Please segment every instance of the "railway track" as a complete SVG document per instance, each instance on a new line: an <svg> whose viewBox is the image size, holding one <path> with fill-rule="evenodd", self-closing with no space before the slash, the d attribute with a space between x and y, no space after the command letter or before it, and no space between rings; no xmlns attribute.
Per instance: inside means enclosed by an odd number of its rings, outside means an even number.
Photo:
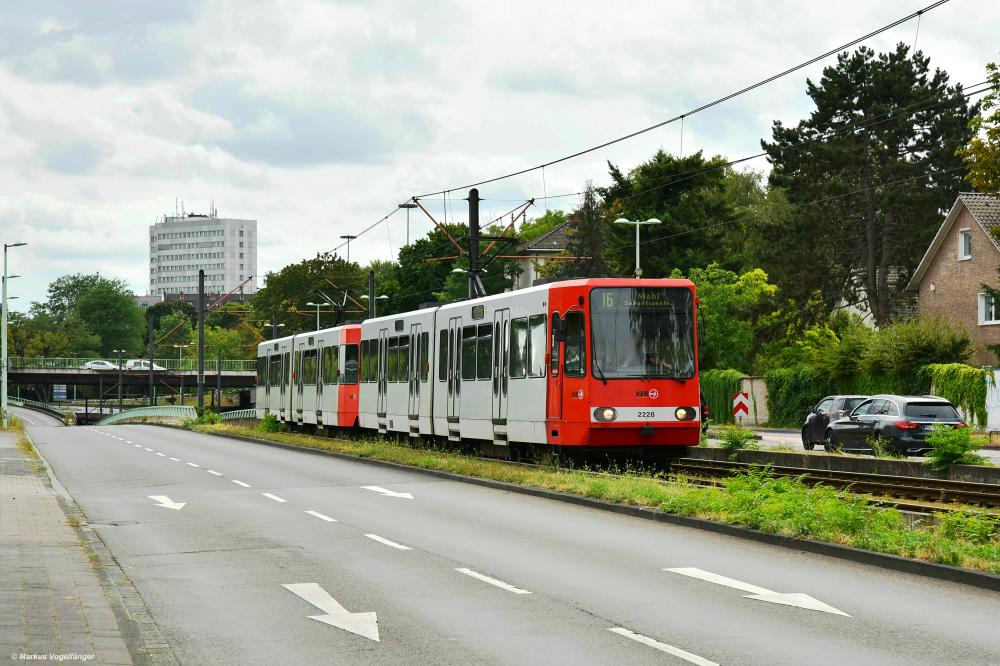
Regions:
<svg viewBox="0 0 1000 666"><path fill-rule="evenodd" d="M824 470L815 470L791 467L769 466L768 469L773 476L802 478L806 483L827 485L852 492L889 497L893 499L943 503L958 503L989 508L1000 508L1000 489L997 485L981 483ZM698 478L719 479L737 472L760 466L746 463L682 458L673 462L670 471ZM936 507L893 501L892 504L904 509L925 512L932 510L947 510ZM875 503L886 503L877 499Z"/></svg>

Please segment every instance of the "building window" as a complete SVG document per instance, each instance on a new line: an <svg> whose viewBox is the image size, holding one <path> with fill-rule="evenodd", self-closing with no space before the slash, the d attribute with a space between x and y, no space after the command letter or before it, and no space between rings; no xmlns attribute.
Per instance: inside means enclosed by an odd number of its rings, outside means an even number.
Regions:
<svg viewBox="0 0 1000 666"><path fill-rule="evenodd" d="M991 295L986 293L979 293L979 325L1000 324L1000 309Z"/></svg>
<svg viewBox="0 0 1000 666"><path fill-rule="evenodd" d="M958 259L959 261L971 259L972 253L972 235L970 229L961 229L958 238Z"/></svg>

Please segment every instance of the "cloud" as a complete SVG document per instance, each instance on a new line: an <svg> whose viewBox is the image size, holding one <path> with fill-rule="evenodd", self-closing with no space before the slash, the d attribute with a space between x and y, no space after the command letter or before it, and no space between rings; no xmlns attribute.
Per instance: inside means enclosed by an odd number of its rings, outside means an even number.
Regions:
<svg viewBox="0 0 1000 666"><path fill-rule="evenodd" d="M91 173L101 161L112 153L112 147L96 142L80 139L66 142L46 145L42 150L45 167L51 170L64 174L84 174Z"/></svg>

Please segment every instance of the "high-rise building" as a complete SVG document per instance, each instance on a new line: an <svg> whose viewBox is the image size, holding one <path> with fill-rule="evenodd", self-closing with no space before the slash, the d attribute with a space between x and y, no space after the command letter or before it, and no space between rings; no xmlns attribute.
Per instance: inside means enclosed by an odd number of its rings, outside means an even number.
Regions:
<svg viewBox="0 0 1000 666"><path fill-rule="evenodd" d="M218 217L214 207L209 215L189 214L178 216L166 216L149 227L150 269L150 295L187 294L197 292L199 268L205 271L206 293L225 294L235 289L237 294L251 294L257 291L257 220L226 218Z"/></svg>

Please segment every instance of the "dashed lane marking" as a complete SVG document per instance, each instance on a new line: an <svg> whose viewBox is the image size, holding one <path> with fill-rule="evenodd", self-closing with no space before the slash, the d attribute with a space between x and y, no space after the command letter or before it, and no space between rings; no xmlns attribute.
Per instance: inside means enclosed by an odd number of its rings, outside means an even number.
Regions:
<svg viewBox="0 0 1000 666"><path fill-rule="evenodd" d="M190 466L197 468L200 468L200 465L197 464L192 462L188 462L186 463L189 467Z"/></svg>
<svg viewBox="0 0 1000 666"><path fill-rule="evenodd" d="M135 446L137 448L142 448L140 444L135 444L132 446Z"/></svg>
<svg viewBox="0 0 1000 666"><path fill-rule="evenodd" d="M388 546L401 550L413 550L409 547L390 540L375 534L365 534L366 537L373 540Z"/></svg>
<svg viewBox="0 0 1000 666"><path fill-rule="evenodd" d="M165 454L164 454L160 452L156 452L156 454L157 456L166 457Z"/></svg>
<svg viewBox="0 0 1000 666"><path fill-rule="evenodd" d="M148 447L143 447L146 451L150 452L154 452L152 451L154 450Z"/></svg>
<svg viewBox="0 0 1000 666"><path fill-rule="evenodd" d="M305 513L313 516L327 522L337 522L336 519L330 517L318 512L311 510L306 510Z"/></svg>
<svg viewBox="0 0 1000 666"><path fill-rule="evenodd" d="M217 476L223 476L223 474L219 472L212 470L206 470L208 473Z"/></svg>
<svg viewBox="0 0 1000 666"><path fill-rule="evenodd" d="M664 643L621 627L608 628L608 631L621 635L635 641L682 659L690 663L700 666L719 666L717 663L681 649Z"/></svg>
<svg viewBox="0 0 1000 666"><path fill-rule="evenodd" d="M282 503L286 502L286 500L270 493L262 493L262 495L277 502Z"/></svg>
<svg viewBox="0 0 1000 666"><path fill-rule="evenodd" d="M514 586L494 578L490 577L467 568L456 568L457 571L471 577L516 594L531 594L531 592Z"/></svg>
<svg viewBox="0 0 1000 666"><path fill-rule="evenodd" d="M248 484L239 480L231 479L233 483L241 486L247 488L252 487Z"/></svg>
<svg viewBox="0 0 1000 666"><path fill-rule="evenodd" d="M169 460L174 461L181 462L181 460L177 458L173 457L170 457Z"/></svg>

